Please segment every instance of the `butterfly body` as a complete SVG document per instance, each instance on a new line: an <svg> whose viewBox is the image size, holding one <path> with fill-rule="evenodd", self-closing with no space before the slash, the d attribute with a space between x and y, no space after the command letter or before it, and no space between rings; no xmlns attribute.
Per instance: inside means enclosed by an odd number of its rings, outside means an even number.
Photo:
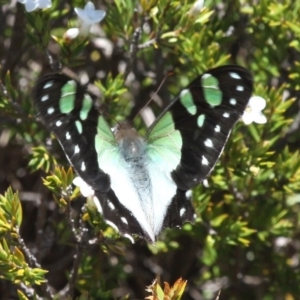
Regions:
<svg viewBox="0 0 300 300"><path fill-rule="evenodd" d="M35 102L40 116L48 129L54 132L71 163L79 175L94 191L99 210L109 224L117 229L125 236L130 237L134 233L153 242L164 227L180 227L184 222L193 220L194 212L190 199L186 196L186 192L203 181L210 173L222 152L233 126L242 114L252 93L252 77L248 71L238 66L224 66L208 71L194 80L163 112L156 120L143 138L128 122L119 123L113 131L96 108L92 99L81 85L63 74L51 74L44 77L38 82L35 91Z"/></svg>

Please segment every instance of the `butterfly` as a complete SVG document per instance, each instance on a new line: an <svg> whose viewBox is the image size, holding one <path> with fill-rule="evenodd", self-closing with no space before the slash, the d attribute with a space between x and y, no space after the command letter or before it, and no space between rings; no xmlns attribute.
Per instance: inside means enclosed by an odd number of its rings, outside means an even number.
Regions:
<svg viewBox="0 0 300 300"><path fill-rule="evenodd" d="M119 231L122 235L131 239L134 234L154 243L161 230L167 227L181 227L183 223L194 220L194 212L190 197L187 196L188 191L199 184L210 174L221 154L232 129L243 113L251 96L253 87L252 77L249 71L239 66L228 65L208 70L193 81L171 102L149 128L146 135L142 136L127 122L122 122L112 129L96 106L93 99L84 86L65 75L57 73L47 75L38 80L34 90L34 99L38 114L48 130L54 133L61 145L68 159L78 174L94 191L94 200L99 202L97 206L107 223Z"/></svg>

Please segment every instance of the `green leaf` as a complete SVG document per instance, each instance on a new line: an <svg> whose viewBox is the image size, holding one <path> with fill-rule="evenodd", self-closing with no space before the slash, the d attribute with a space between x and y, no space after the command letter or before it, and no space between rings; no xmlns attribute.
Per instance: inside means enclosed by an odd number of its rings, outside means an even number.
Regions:
<svg viewBox="0 0 300 300"><path fill-rule="evenodd" d="M14 256L17 258L19 263L21 264L25 262L25 258L23 254L20 250L19 248L15 247L14 252Z"/></svg>
<svg viewBox="0 0 300 300"><path fill-rule="evenodd" d="M19 299L20 300L29 300L29 298L27 298L23 292L18 289L17 291Z"/></svg>
<svg viewBox="0 0 300 300"><path fill-rule="evenodd" d="M215 262L217 257L217 253L215 248L214 247L215 243L215 239L210 235L209 234L206 238L206 239L202 255L201 259L203 262L205 264L209 266L213 265Z"/></svg>

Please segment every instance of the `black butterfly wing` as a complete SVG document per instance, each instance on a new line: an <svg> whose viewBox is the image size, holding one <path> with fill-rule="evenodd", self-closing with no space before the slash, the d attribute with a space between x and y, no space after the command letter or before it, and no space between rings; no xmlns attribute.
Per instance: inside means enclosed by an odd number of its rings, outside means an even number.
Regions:
<svg viewBox="0 0 300 300"><path fill-rule="evenodd" d="M170 175L177 186L177 191L172 199L166 212L163 227L181 226L184 222L193 221L194 217L194 211L190 200L186 195L186 191L202 182L207 177L214 167L222 152L233 127L243 113L251 96L253 86L251 74L243 67L229 65L209 70L193 81L186 89L182 90L180 94L165 110L150 128L147 137L149 154L155 166L158 161Z"/></svg>

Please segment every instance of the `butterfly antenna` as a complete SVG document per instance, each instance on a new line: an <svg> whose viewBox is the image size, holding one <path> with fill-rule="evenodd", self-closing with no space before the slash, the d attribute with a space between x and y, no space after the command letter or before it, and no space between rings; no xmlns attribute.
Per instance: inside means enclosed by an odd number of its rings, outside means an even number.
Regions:
<svg viewBox="0 0 300 300"><path fill-rule="evenodd" d="M121 123L112 115L105 111L100 109L100 111L99 112L103 115L109 117L114 121L116 122L114 123L117 123L120 127L121 125Z"/></svg>
<svg viewBox="0 0 300 300"><path fill-rule="evenodd" d="M164 77L161 82L154 94L156 95L159 91L166 80L169 76L173 75L173 72L168 72ZM155 99L151 96L149 100L146 103L139 111L134 117L133 120L137 117L137 115L141 113L151 102L152 101Z"/></svg>

